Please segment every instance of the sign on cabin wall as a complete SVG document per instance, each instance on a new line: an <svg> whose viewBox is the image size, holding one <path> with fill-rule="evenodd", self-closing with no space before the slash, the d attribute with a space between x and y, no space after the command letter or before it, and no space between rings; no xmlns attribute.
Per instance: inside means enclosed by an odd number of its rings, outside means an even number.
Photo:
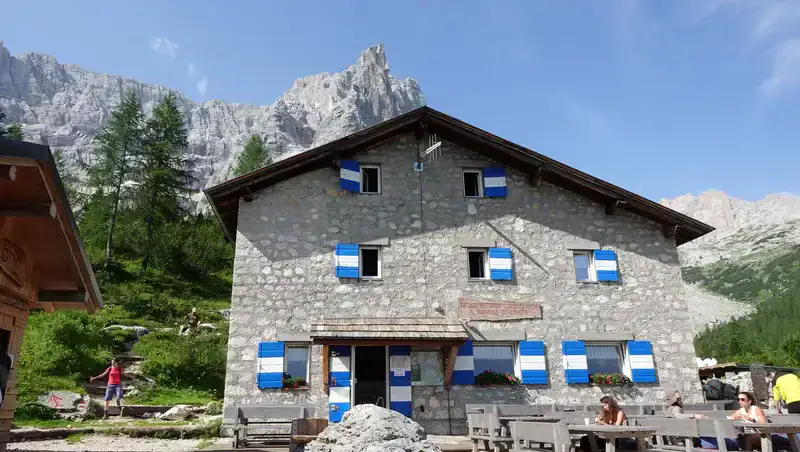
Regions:
<svg viewBox="0 0 800 452"><path fill-rule="evenodd" d="M466 320L480 320L495 321L512 320L535 319L542 319L542 314L541 305L537 303L517 302L501 302L478 300L463 296L458 298L458 307L459 317Z"/></svg>
<svg viewBox="0 0 800 452"><path fill-rule="evenodd" d="M0 269L20 287L24 287L27 282L31 265L30 257L23 246L18 242L5 235L0 232Z"/></svg>

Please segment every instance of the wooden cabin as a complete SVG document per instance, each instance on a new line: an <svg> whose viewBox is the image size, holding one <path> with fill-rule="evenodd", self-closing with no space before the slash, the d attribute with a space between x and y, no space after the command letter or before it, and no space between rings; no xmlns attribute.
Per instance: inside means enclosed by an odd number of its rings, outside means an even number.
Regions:
<svg viewBox="0 0 800 452"><path fill-rule="evenodd" d="M17 395L15 378L20 348L30 309L42 309L49 312L59 309L79 309L94 312L102 307L102 298L96 280L79 235L76 223L53 157L48 147L31 143L0 139L0 364L10 362L11 366L4 399L0 408L0 450L5 450L11 428Z"/></svg>

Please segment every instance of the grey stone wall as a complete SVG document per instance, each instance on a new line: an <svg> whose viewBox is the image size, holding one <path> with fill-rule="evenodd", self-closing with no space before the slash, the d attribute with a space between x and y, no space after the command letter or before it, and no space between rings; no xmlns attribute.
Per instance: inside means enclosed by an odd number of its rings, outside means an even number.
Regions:
<svg viewBox="0 0 800 452"><path fill-rule="evenodd" d="M414 138L408 134L354 157L363 163L380 163L382 172L382 195L355 194L339 191L339 173L329 168L313 171L260 191L252 202L241 202L236 248L225 404L290 403L314 403L327 416L327 395L321 391L321 346L312 348L311 390L260 390L256 388L256 343L276 340L277 331L302 331L312 321L326 316L423 317L456 317L457 298L462 295L491 300L538 302L543 306L543 320L469 323L480 330L516 329L545 342L550 383L547 387L493 388L454 387L449 393L438 387L414 387L414 417L429 424L448 417L464 419L464 403L516 401L575 404L597 403L601 393L613 393L624 403L661 402L666 389L680 389L686 401L700 402L701 394L694 359L695 355L674 240L663 238L659 225L622 210L608 217L603 206L547 183L533 188L524 175L507 168L508 198L498 199L467 199L462 196L461 166L486 166L486 158L445 141L441 157L419 173L413 172ZM652 342L659 383L623 389L565 385L560 342L591 332L623 332ZM333 273L333 248L336 243L357 243L380 237L390 237L390 245L383 250L382 281L338 280ZM475 282L466 280L467 255L460 243L471 238L489 238L514 251L514 282ZM576 284L572 256L566 244L576 240L594 241L618 253L621 284ZM444 307L444 315L431 308L436 301Z"/></svg>

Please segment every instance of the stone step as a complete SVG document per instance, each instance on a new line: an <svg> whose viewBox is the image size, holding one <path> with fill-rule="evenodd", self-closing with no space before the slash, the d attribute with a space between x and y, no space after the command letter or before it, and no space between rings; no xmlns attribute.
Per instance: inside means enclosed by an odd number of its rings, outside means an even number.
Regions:
<svg viewBox="0 0 800 452"><path fill-rule="evenodd" d="M157 406L135 405L123 405L123 413L125 417L141 417L147 413L164 413L173 407L171 406ZM119 416L119 410L114 401L112 401L108 412L109 416Z"/></svg>

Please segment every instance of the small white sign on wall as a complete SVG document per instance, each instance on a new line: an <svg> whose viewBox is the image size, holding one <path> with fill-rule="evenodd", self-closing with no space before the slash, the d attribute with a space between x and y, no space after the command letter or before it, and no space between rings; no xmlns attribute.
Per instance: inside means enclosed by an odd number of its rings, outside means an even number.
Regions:
<svg viewBox="0 0 800 452"><path fill-rule="evenodd" d="M399 355L401 356L390 356L390 368L392 373L396 376L403 376L406 372L410 372L411 368L411 360L410 356L406 355L405 356Z"/></svg>

